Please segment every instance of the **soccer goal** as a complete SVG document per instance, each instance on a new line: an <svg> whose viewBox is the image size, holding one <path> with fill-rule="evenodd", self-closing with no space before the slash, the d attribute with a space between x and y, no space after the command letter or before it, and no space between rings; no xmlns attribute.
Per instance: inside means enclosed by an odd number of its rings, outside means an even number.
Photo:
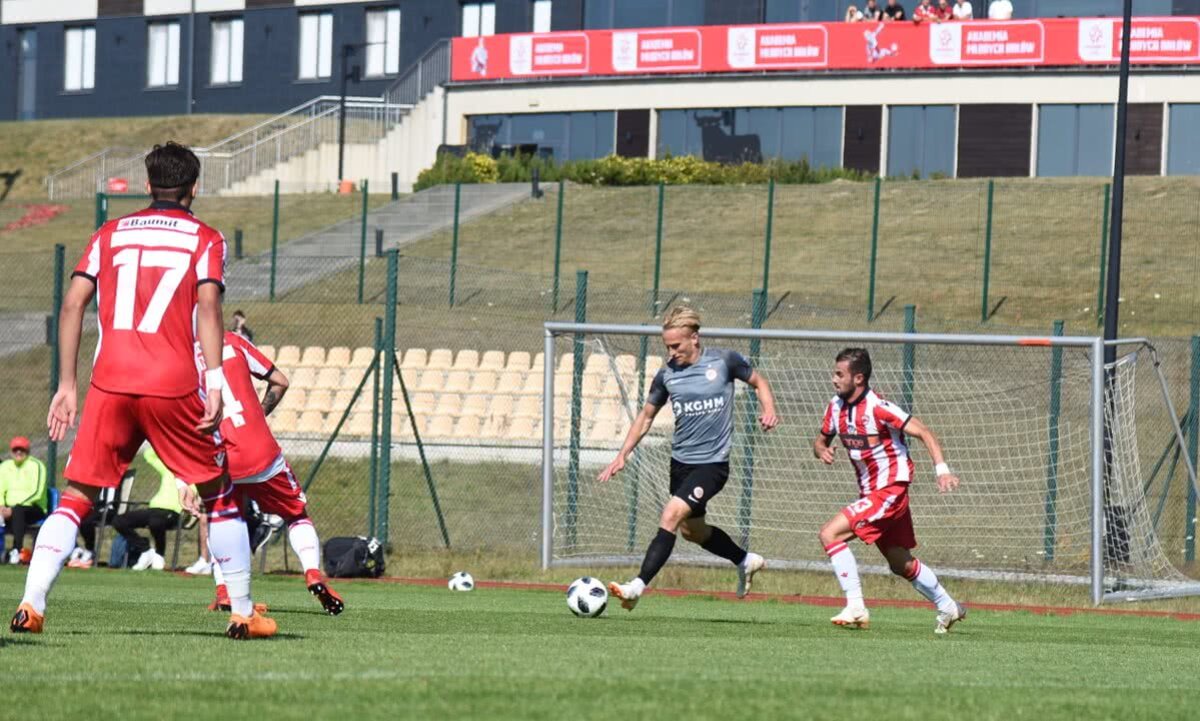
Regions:
<svg viewBox="0 0 1200 721"><path fill-rule="evenodd" d="M846 346L866 346L875 361L871 387L923 420L940 437L950 463L963 482L956 492L939 494L925 448L910 444L918 470L910 492L921 557L949 577L1054 585L1077 597L1089 592L1092 603L1200 594L1200 582L1182 573L1182 524L1167 524L1164 508L1179 507L1196 478L1188 452L1183 452L1184 481L1172 494L1150 490L1163 462L1153 459L1164 443L1178 455L1186 445L1154 347L1144 340L1119 341L1117 362L1104 364L1105 341L1099 338L703 329L703 344L740 351L771 381L782 423L768 435L757 428L754 391L740 382L735 395L735 432L729 483L708 508L709 518L768 559L771 567L822 570L829 566L816 537L820 524L858 496L854 473L842 448L833 467L812 458L811 444L833 392L830 378L835 355ZM667 495L672 415L669 402L621 475L604 485L594 479L617 451L664 357L659 328L647 326L547 323L544 343L542 565L637 564L654 532ZM720 563L696 546L678 543L673 561ZM865 572L887 572L881 558L867 551L859 555Z"/></svg>

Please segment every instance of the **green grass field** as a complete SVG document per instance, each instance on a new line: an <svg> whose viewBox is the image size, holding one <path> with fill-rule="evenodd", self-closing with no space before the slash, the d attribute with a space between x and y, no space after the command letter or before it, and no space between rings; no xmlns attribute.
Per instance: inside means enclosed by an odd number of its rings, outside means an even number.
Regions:
<svg viewBox="0 0 1200 721"><path fill-rule="evenodd" d="M577 619L568 612L561 591L482 588L462 595L441 587L369 582L339 583L349 609L339 618L324 616L296 577L256 578L256 597L270 605L281 632L270 641L232 642L220 635L226 618L203 609L211 591L210 580L128 572L67 570L54 592L43 636L0 636L0 672L10 689L20 689L21 717L30 718L390 718L687 718L922 719L1193 719L1199 696L1196 622L1128 616L1054 615L976 610L946 638L932 635L932 610L876 607L869 632L831 628L829 607L792 603L649 595L632 614L613 606L599 619ZM11 606L20 594L22 571L0 568L0 597Z"/></svg>

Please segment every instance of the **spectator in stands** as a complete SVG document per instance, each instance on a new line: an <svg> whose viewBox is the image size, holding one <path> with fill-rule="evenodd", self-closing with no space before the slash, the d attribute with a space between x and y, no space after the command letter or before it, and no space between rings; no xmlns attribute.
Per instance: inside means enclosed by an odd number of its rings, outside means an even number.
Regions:
<svg viewBox="0 0 1200 721"><path fill-rule="evenodd" d="M230 331L238 334L253 343L253 333L250 328L246 325L246 318L242 310L238 309L233 313L233 323Z"/></svg>
<svg viewBox="0 0 1200 721"><path fill-rule="evenodd" d="M973 20L973 9L971 3L967 0L957 0L957 4L953 7L953 19L960 21Z"/></svg>
<svg viewBox="0 0 1200 721"><path fill-rule="evenodd" d="M845 17L845 22L862 22L865 18L863 12L859 11L855 5L850 5L847 9Z"/></svg>
<svg viewBox="0 0 1200 721"><path fill-rule="evenodd" d="M907 19L904 7L899 4L899 0L888 0L887 4L883 12L885 22L892 22L903 21Z"/></svg>
<svg viewBox="0 0 1200 721"><path fill-rule="evenodd" d="M941 22L952 21L954 18L953 13L953 9L951 5L951 0L939 0L938 4L935 9L936 17L937 22Z"/></svg>
<svg viewBox="0 0 1200 721"><path fill-rule="evenodd" d="M79 527L79 534L83 540L84 546L81 548L77 546L70 555L67 565L71 568L92 568L95 562L95 551L97 536L97 527L103 514L105 524L111 526L115 515L115 504L101 503L95 506L82 521Z"/></svg>
<svg viewBox="0 0 1200 721"><path fill-rule="evenodd" d="M168 470L151 447L147 445L143 453L143 458L160 476L159 488L146 507L129 511L113 518L113 527L126 541L130 558L138 558L132 568L136 570L156 569L161 571L165 566L165 560L161 553L165 550L167 530L177 526L182 508L175 476ZM139 528L148 528L153 539L153 544L135 531Z"/></svg>
<svg viewBox="0 0 1200 721"><path fill-rule="evenodd" d="M989 6L988 13L988 18L992 20L1008 20L1012 19L1014 11L1013 6L1010 0L992 0Z"/></svg>
<svg viewBox="0 0 1200 721"><path fill-rule="evenodd" d="M862 12L866 21L882 21L883 13L876 0L867 0L866 4Z"/></svg>
<svg viewBox="0 0 1200 721"><path fill-rule="evenodd" d="M27 529L31 525L44 519L48 511L48 492L46 468L42 461L30 455L30 441L27 437L17 436L10 441L11 458L0 464L0 533L7 529L13 534L13 545L8 555L8 562L15 565L22 562L21 554Z"/></svg>
<svg viewBox="0 0 1200 721"><path fill-rule="evenodd" d="M936 8L931 4L931 0L920 0L918 5L915 8L912 15L914 23L919 24L936 21L938 18Z"/></svg>

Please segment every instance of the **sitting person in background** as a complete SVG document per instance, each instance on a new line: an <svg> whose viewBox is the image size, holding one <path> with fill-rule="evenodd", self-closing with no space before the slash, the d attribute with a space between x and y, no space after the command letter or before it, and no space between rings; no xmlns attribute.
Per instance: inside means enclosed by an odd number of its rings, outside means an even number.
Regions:
<svg viewBox="0 0 1200 721"><path fill-rule="evenodd" d="M957 0L956 4L953 8L952 12L954 20L964 21L973 19L973 9L971 3L967 0Z"/></svg>
<svg viewBox="0 0 1200 721"><path fill-rule="evenodd" d="M92 568L95 563L95 552L97 536L97 527L103 514L105 524L111 525L116 515L115 508L113 504L98 504L83 518L79 528L79 534L83 540L84 545L81 549L78 545L72 552L66 565L70 568Z"/></svg>
<svg viewBox="0 0 1200 721"><path fill-rule="evenodd" d="M845 22L860 22L864 20L864 14L860 11L859 11L855 5L850 5L847 9L845 17Z"/></svg>
<svg viewBox="0 0 1200 721"><path fill-rule="evenodd" d="M27 529L31 525L44 519L48 511L49 498L45 465L38 459L30 456L30 439L18 435L10 441L11 458L0 464L0 535L6 530L13 534L13 545L8 554L8 562L15 565L22 562L21 554Z"/></svg>
<svg viewBox="0 0 1200 721"><path fill-rule="evenodd" d="M915 8L912 16L914 23L919 24L936 21L938 17L937 11L931 3L931 0L921 0Z"/></svg>
<svg viewBox="0 0 1200 721"><path fill-rule="evenodd" d="M883 11L884 20L888 22L894 22L903 21L907 19L904 7L899 4L899 0L888 0L887 4Z"/></svg>
<svg viewBox="0 0 1200 721"><path fill-rule="evenodd" d="M954 20L953 9L951 5L951 0L938 0L938 4L934 10L937 22L944 22Z"/></svg>
<svg viewBox="0 0 1200 721"><path fill-rule="evenodd" d="M866 4L862 12L865 21L878 21L882 20L883 14L882 10L878 5L876 0L867 0Z"/></svg>
<svg viewBox="0 0 1200 721"><path fill-rule="evenodd" d="M165 549L167 531L178 524L182 508L175 476L168 470L151 447L147 445L143 453L143 458L160 476L159 488L146 507L129 511L114 518L112 526L126 541L130 558L138 558L132 567L135 570L161 570L166 566L162 553ZM140 528L147 528L152 536L153 544L135 531Z"/></svg>
<svg viewBox="0 0 1200 721"><path fill-rule="evenodd" d="M248 340L253 342L253 333L246 323L246 317L242 310L239 309L234 312L232 317L233 321L230 331L234 332Z"/></svg>
<svg viewBox="0 0 1200 721"><path fill-rule="evenodd" d="M1014 11L1013 6L1010 0L992 0L989 6L988 13L988 18L992 20L1008 20L1012 19Z"/></svg>

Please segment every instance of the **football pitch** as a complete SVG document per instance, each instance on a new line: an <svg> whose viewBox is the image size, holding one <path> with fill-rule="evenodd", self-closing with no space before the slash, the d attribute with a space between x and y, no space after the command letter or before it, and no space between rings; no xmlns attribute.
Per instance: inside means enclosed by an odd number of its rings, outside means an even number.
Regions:
<svg viewBox="0 0 1200 721"><path fill-rule="evenodd" d="M651 593L632 614L612 605L598 620L572 617L560 590L481 587L470 593L453 593L443 586L361 581L338 583L349 609L339 618L325 616L296 577L256 577L256 599L268 603L281 631L275 639L236 643L221 636L226 615L206 611L211 579L131 572L65 570L51 599L45 635L0 637L0 664L7 718L251 718L255 719L398 718L645 719L676 715L687 718L928 719L1193 719L1200 700L1200 622L1124 615L1047 615L976 610L945 638L933 635L933 610L878 606L869 631L831 628L831 608L764 599L743 601ZM24 569L0 567L0 598L6 614L20 596Z"/></svg>

